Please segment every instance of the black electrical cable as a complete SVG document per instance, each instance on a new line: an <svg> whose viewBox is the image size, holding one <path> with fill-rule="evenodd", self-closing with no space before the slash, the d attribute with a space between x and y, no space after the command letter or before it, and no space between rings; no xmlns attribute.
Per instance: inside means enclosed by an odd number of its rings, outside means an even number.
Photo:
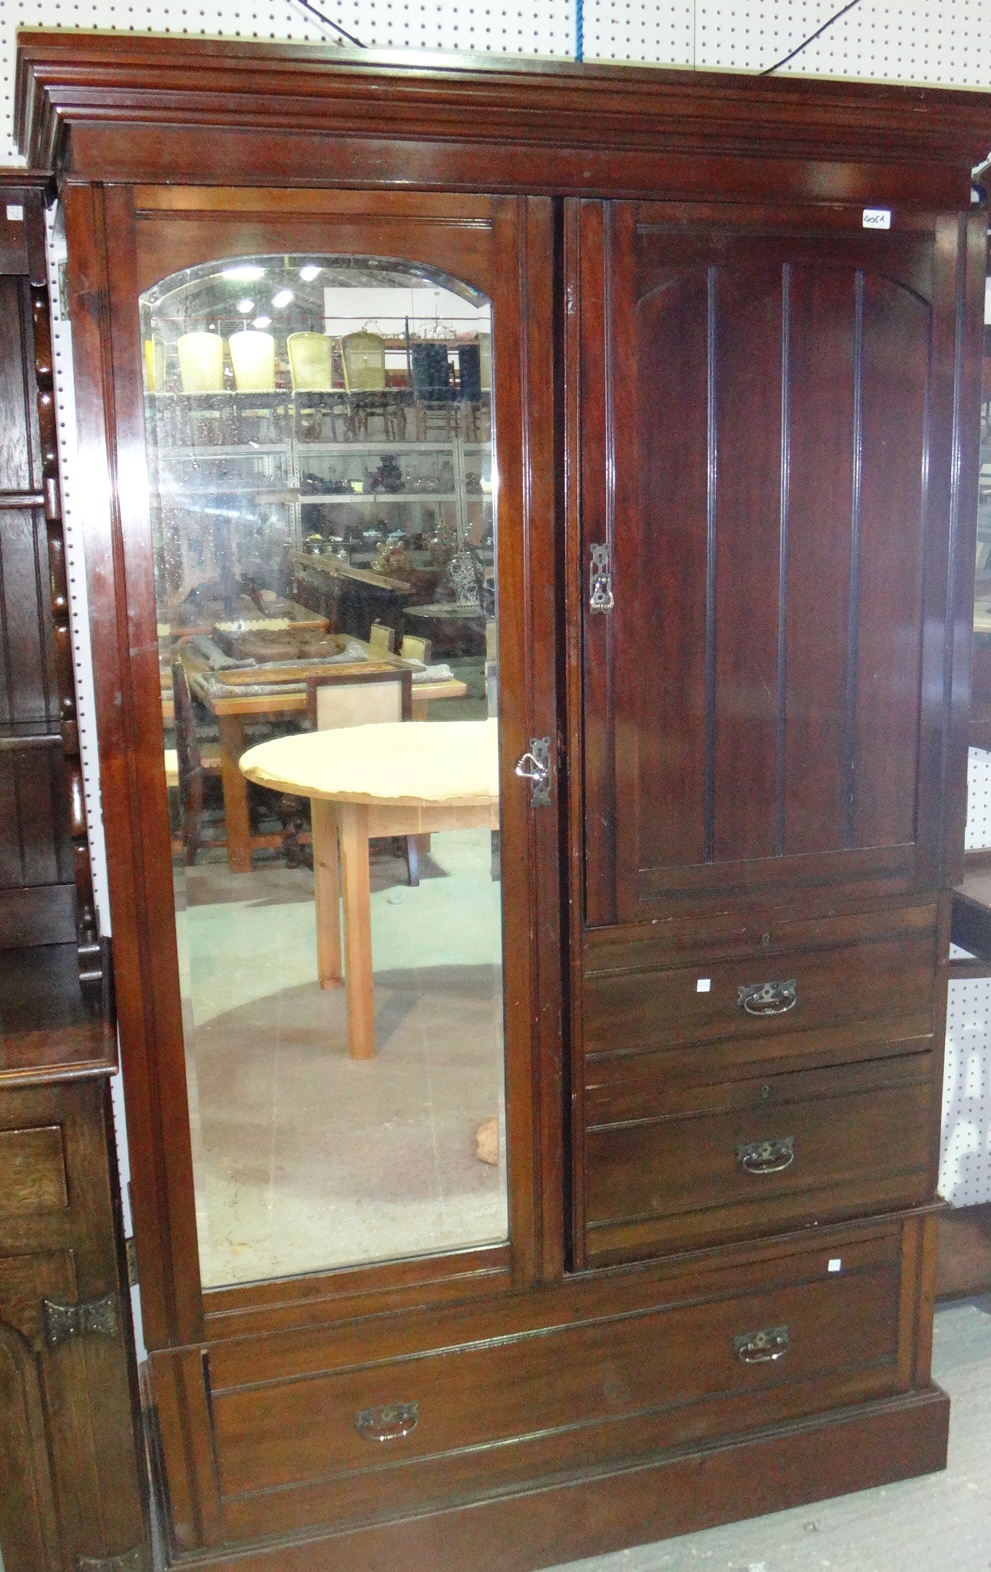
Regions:
<svg viewBox="0 0 991 1572"><path fill-rule="evenodd" d="M354 36L348 32L338 23L324 14L308 0L298 0L299 4L314 16L323 24L332 28L346 40L357 47L366 48L367 46Z"/></svg>
<svg viewBox="0 0 991 1572"><path fill-rule="evenodd" d="M820 36L840 18L859 4L861 0L849 0L840 9L792 51L773 65L759 72L760 76L770 75L789 62Z"/></svg>

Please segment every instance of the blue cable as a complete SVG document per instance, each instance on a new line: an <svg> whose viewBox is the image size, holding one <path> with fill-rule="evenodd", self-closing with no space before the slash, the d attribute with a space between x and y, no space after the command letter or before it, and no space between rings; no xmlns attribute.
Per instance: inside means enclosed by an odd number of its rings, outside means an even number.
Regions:
<svg viewBox="0 0 991 1572"><path fill-rule="evenodd" d="M577 63L583 61L583 0L576 0L576 46L575 59Z"/></svg>

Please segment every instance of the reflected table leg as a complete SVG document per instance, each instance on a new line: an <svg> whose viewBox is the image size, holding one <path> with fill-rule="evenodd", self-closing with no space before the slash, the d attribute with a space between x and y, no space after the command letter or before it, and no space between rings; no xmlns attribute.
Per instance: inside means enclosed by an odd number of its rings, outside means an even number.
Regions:
<svg viewBox="0 0 991 1572"><path fill-rule="evenodd" d="M326 800L312 799L311 804L311 821L315 890L318 975L321 989L339 988L342 984L339 857L337 817L334 805Z"/></svg>
<svg viewBox="0 0 991 1572"><path fill-rule="evenodd" d="M219 732L221 773L226 829L228 863L231 871L237 873L251 872L252 849L248 799L248 784L238 765L245 746L243 719L237 715L219 715L217 719Z"/></svg>
<svg viewBox="0 0 991 1572"><path fill-rule="evenodd" d="M355 1059L369 1059L375 1057L375 1045L369 860L368 809L361 804L339 803L336 812L340 841L340 854L343 896L345 977L350 1056Z"/></svg>

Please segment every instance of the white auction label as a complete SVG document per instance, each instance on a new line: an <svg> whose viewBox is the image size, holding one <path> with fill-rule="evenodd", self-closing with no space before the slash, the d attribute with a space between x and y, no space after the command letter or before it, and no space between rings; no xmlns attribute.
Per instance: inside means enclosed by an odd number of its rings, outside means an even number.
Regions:
<svg viewBox="0 0 991 1572"><path fill-rule="evenodd" d="M707 978L698 978L696 987L698 993L703 993L711 991L711 979Z"/></svg>
<svg viewBox="0 0 991 1572"><path fill-rule="evenodd" d="M880 209L864 208L862 222L864 228L887 230L891 228L891 211L886 209Z"/></svg>

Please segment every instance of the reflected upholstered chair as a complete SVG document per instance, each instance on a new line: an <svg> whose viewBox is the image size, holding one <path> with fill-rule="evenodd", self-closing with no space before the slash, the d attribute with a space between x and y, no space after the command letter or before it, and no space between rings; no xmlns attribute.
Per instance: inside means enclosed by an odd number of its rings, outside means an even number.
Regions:
<svg viewBox="0 0 991 1572"><path fill-rule="evenodd" d="M385 441L401 440L405 437L406 420L401 391L387 389L385 362L385 341L380 335L368 332L357 332L341 337L341 350L353 432L357 440L367 440L369 418L374 416L382 419Z"/></svg>
<svg viewBox="0 0 991 1572"><path fill-rule="evenodd" d="M393 653L395 646L395 629L387 624L376 621L371 624L368 641L371 650L383 653Z"/></svg>
<svg viewBox="0 0 991 1572"><path fill-rule="evenodd" d="M408 670L396 668L388 671L348 673L326 672L307 678L307 715L313 730L344 728L360 725L412 720L412 673ZM419 862L417 837L402 838L410 886L419 885Z"/></svg>

